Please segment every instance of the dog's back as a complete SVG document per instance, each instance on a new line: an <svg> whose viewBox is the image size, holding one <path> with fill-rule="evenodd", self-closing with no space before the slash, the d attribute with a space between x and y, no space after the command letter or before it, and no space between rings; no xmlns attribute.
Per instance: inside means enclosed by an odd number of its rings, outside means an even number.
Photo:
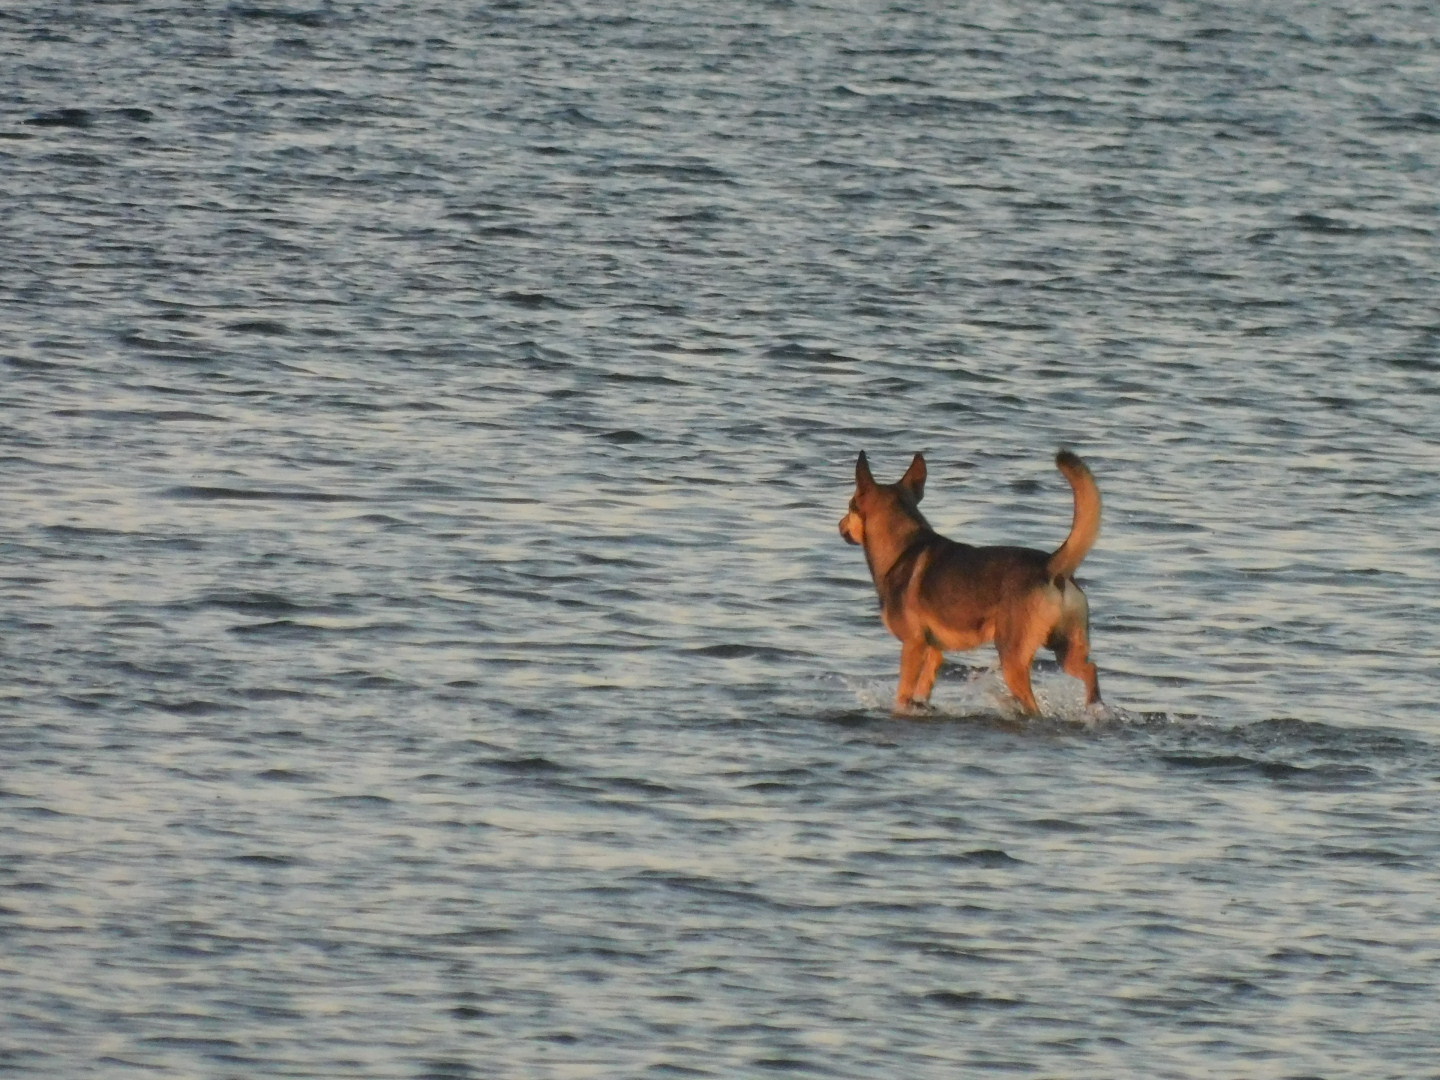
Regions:
<svg viewBox="0 0 1440 1080"><path fill-rule="evenodd" d="M1017 596L1028 594L1047 585L1047 555L1043 552L1016 546L972 546L932 533L933 539L904 582L895 581L897 598L902 598L895 622L918 623L920 630L937 647L949 652L974 648L994 640L1006 606Z"/></svg>

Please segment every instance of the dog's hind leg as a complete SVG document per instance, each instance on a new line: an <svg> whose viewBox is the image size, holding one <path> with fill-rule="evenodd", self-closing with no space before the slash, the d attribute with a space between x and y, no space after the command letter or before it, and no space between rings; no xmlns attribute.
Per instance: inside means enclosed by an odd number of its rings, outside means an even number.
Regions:
<svg viewBox="0 0 1440 1080"><path fill-rule="evenodd" d="M1066 637L1058 637L1052 646L1062 670L1083 682L1086 689L1086 705L1094 705L1101 702L1101 698L1098 683L1098 668L1088 657L1088 641L1083 629Z"/></svg>
<svg viewBox="0 0 1440 1080"><path fill-rule="evenodd" d="M1086 687L1086 706L1099 704L1101 700L1096 665L1089 660L1088 623L1088 605L1082 592L1072 583L1066 591L1064 619L1051 636L1047 644L1054 652L1063 671L1083 682Z"/></svg>

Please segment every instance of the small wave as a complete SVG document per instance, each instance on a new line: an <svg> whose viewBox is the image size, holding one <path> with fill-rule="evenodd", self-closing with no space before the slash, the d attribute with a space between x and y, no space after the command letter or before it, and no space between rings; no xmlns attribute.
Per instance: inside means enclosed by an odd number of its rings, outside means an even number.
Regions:
<svg viewBox="0 0 1440 1080"><path fill-rule="evenodd" d="M386 631L402 630L406 628L403 623L357 619L312 619L305 621L287 618L282 618L262 622L229 627L230 633L242 636L271 636L304 638L352 634L366 635ZM374 676L366 676L370 678L382 678Z"/></svg>
<svg viewBox="0 0 1440 1080"><path fill-rule="evenodd" d="M1323 852L1323 858L1338 862L1360 862L1399 867L1419 865L1417 860L1400 852L1386 849L1370 849L1340 849Z"/></svg>
<svg viewBox="0 0 1440 1080"><path fill-rule="evenodd" d="M810 364L822 365L859 363L858 358L826 348L805 346L797 343L788 343L767 350L765 355L771 359L798 360Z"/></svg>
<svg viewBox="0 0 1440 1080"><path fill-rule="evenodd" d="M804 909L807 905L789 903L764 894L740 882L723 881L703 876L677 872L650 870L643 870L636 875L636 880L658 884L677 891L725 901L735 901L743 905L760 907L771 910L788 912Z"/></svg>
<svg viewBox="0 0 1440 1080"><path fill-rule="evenodd" d="M600 438L617 445L631 445L649 441L647 436L637 431L629 429L621 429L602 434Z"/></svg>
<svg viewBox="0 0 1440 1080"><path fill-rule="evenodd" d="M872 726L878 722L877 712L880 706L878 702L874 705L864 708L843 709L820 713L818 717L822 722L832 724L838 727L849 729L858 729Z"/></svg>
<svg viewBox="0 0 1440 1080"><path fill-rule="evenodd" d="M1198 755L1182 754L1161 754L1161 759L1167 763L1182 768L1189 768L1205 770L1212 769L1249 769L1255 767L1257 763L1254 759L1240 755L1228 754L1202 754Z"/></svg>
<svg viewBox="0 0 1440 1080"><path fill-rule="evenodd" d="M172 715L200 717L236 711L237 706L201 699L175 701L151 700L143 703L152 708Z"/></svg>
<svg viewBox="0 0 1440 1080"><path fill-rule="evenodd" d="M338 673L332 677L334 682L356 689L375 690L391 690L414 689L415 683L393 677L360 670L352 670Z"/></svg>
<svg viewBox="0 0 1440 1080"><path fill-rule="evenodd" d="M272 319L249 319L226 324L225 329L238 333L251 334L265 336L288 336L291 332L291 328L284 322Z"/></svg>
<svg viewBox="0 0 1440 1080"><path fill-rule="evenodd" d="M381 808L393 805L393 801L383 796L363 794L327 796L314 801L330 805L343 806L361 808Z"/></svg>
<svg viewBox="0 0 1440 1080"><path fill-rule="evenodd" d="M1018 999L993 996L976 991L961 991L937 990L921 995L920 1001L953 1009L965 1010L978 1009L1008 1009L1021 1007L1026 1003Z"/></svg>
<svg viewBox="0 0 1440 1080"><path fill-rule="evenodd" d="M139 1040L142 1045L187 1051L213 1055L219 1052L238 1050L242 1044L228 1039L192 1036L162 1036L145 1036Z"/></svg>
<svg viewBox="0 0 1440 1080"><path fill-rule="evenodd" d="M538 235L533 230L513 225L490 225L473 227L472 236L489 239L535 239ZM452 218L463 218L462 215L446 215Z"/></svg>
<svg viewBox="0 0 1440 1080"><path fill-rule="evenodd" d="M499 294L498 299L507 303L520 307L533 310L548 309L568 309L574 306L545 293L516 290L511 290Z"/></svg>
<svg viewBox="0 0 1440 1080"><path fill-rule="evenodd" d="M203 359L196 355L197 348L194 342L186 340L170 341L148 336L137 331L129 331L118 335L118 340L126 346L143 350L149 353L160 355L163 359L182 362Z"/></svg>
<svg viewBox="0 0 1440 1080"><path fill-rule="evenodd" d="M203 594L191 603L197 608L214 607L250 614L276 614L303 611L306 607L278 594L254 591L232 590L221 590L211 593Z"/></svg>
<svg viewBox="0 0 1440 1080"><path fill-rule="evenodd" d="M565 766L541 755L481 760L473 763L482 767L514 775L552 775L568 771Z"/></svg>
<svg viewBox="0 0 1440 1080"><path fill-rule="evenodd" d="M1335 234L1347 234L1367 231L1364 227L1352 225L1339 219L1313 212L1306 212L1294 216L1291 223L1299 230L1309 232Z"/></svg>
<svg viewBox="0 0 1440 1080"><path fill-rule="evenodd" d="M947 94L879 93L862 90L858 93L872 106L899 117L920 119L937 116L955 117L960 119L992 115L1003 111L1003 106L997 102L981 98L968 98Z"/></svg>
<svg viewBox="0 0 1440 1080"><path fill-rule="evenodd" d="M322 635L326 632L320 627L287 619L277 619L264 622L240 625L228 628L229 633L242 637L263 636L298 637L303 638Z"/></svg>
<svg viewBox="0 0 1440 1080"><path fill-rule="evenodd" d="M1028 827L1040 832L1053 833L1082 833L1091 832L1093 827L1088 824L1061 818L1046 817L1034 819L1023 823Z"/></svg>
<svg viewBox="0 0 1440 1080"><path fill-rule="evenodd" d="M317 782L320 778L315 774L299 770L294 770L282 768L270 768L255 774L256 779L275 782L298 783L305 784Z"/></svg>
<svg viewBox="0 0 1440 1080"><path fill-rule="evenodd" d="M130 535L122 531L102 527L86 526L75 526L64 524L43 526L43 531L48 535L58 538L100 538L123 537Z"/></svg>
<svg viewBox="0 0 1440 1080"><path fill-rule="evenodd" d="M647 373L630 373L618 371L607 372L604 377L605 381L629 384L664 386L682 386L687 385L682 381L666 375Z"/></svg>
<svg viewBox="0 0 1440 1080"><path fill-rule="evenodd" d="M296 865L299 861L290 856L265 854L266 853L250 853L228 857L225 861L233 863L266 867L288 867Z"/></svg>
<svg viewBox="0 0 1440 1080"><path fill-rule="evenodd" d="M79 128L87 128L93 125L96 115L92 110L76 107L66 107L37 114L23 121L26 125L38 127Z"/></svg>
<svg viewBox="0 0 1440 1080"><path fill-rule="evenodd" d="M545 114L545 119L552 122L584 127L606 127L611 125L577 107L570 106L551 110Z"/></svg>
<svg viewBox="0 0 1440 1080"><path fill-rule="evenodd" d="M306 700L315 696L308 692L289 688L267 687L250 687L238 691L239 695L250 700L259 701Z"/></svg>
<svg viewBox="0 0 1440 1080"><path fill-rule="evenodd" d="M955 855L942 855L936 857L938 861L951 865L995 869L1004 869L1025 865L1024 860L1018 859L999 849L979 849Z"/></svg>
<svg viewBox="0 0 1440 1080"><path fill-rule="evenodd" d="M1440 133L1440 114L1421 111L1399 116L1371 116L1363 119L1377 130L1398 133L1418 133L1433 134Z"/></svg>
<svg viewBox="0 0 1440 1080"><path fill-rule="evenodd" d="M1161 760L1177 768L1214 773L1245 774L1257 775L1266 779L1316 786L1341 785L1372 778L1376 775L1373 770L1362 767L1336 768L1324 766L1307 767L1283 761L1247 757L1243 754L1161 754Z"/></svg>
<svg viewBox="0 0 1440 1080"><path fill-rule="evenodd" d="M32 358L13 356L7 356L2 359L7 366L24 371L42 372L51 371L62 371L69 366L64 364Z"/></svg>
<svg viewBox="0 0 1440 1080"><path fill-rule="evenodd" d="M292 11L277 7L246 5L238 5L229 9L234 17L250 21L265 22L272 22L313 29L323 28L333 20L327 11L328 5L316 9Z"/></svg>
<svg viewBox="0 0 1440 1080"><path fill-rule="evenodd" d="M801 654L785 649L739 643L724 643L687 650L688 654L707 658L728 660L741 659L756 659L778 661L792 660L801 658Z"/></svg>
<svg viewBox="0 0 1440 1080"><path fill-rule="evenodd" d="M712 183L731 184L735 182L726 171L704 163L673 163L642 162L619 165L612 171L621 174L661 178L684 183Z"/></svg>
<svg viewBox="0 0 1440 1080"><path fill-rule="evenodd" d="M341 493L313 491L249 489L199 485L181 485L162 490L161 494L170 498L199 501L263 501L332 503L365 501L364 497Z"/></svg>
<svg viewBox="0 0 1440 1080"><path fill-rule="evenodd" d="M80 152L66 151L46 155L42 160L52 164L76 168L90 169L110 168L111 162L104 157L96 154Z"/></svg>
<svg viewBox="0 0 1440 1080"><path fill-rule="evenodd" d="M599 782L610 788L632 793L636 793L648 796L672 796L676 794L676 789L664 784L640 778L620 776L598 778Z"/></svg>
<svg viewBox="0 0 1440 1080"><path fill-rule="evenodd" d="M1369 786L1385 781L1393 772L1440 767L1440 748L1416 736L1384 729L1349 728L1291 718L1277 718L1230 726L1194 717L1183 723L1153 723L1144 716L1128 729L1160 743L1155 758L1169 768L1205 776L1213 782L1236 783L1258 779L1309 790L1331 790Z"/></svg>
<svg viewBox="0 0 1440 1080"><path fill-rule="evenodd" d="M517 934L516 928L508 926L478 926L457 930L443 931L419 935L425 941L458 945L483 945L514 938Z"/></svg>

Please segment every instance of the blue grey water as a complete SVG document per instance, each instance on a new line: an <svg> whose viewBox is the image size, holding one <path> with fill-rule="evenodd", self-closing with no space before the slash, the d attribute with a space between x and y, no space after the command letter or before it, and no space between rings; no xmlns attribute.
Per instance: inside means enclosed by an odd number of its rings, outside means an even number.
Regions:
<svg viewBox="0 0 1440 1080"><path fill-rule="evenodd" d="M1430 2L663 0L134 2L11 4L0 15L0 424L4 485L0 551L0 1074L19 1077L750 1078L1436 1077L1440 1062L1440 9ZM1086 456L1107 499L1103 536L1083 569L1109 719L1087 722L1077 682L1042 668L1045 721L1016 720L987 652L954 657L928 718L889 715L899 650L880 625L862 557L836 534L861 447L887 478L927 451L931 521L972 542L1055 546L1070 523L1070 492L1051 462L1060 444Z"/></svg>

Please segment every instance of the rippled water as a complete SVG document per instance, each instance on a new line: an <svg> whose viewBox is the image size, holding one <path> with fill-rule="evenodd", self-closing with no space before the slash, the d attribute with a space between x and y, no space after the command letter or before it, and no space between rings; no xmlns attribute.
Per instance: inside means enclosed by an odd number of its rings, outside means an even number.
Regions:
<svg viewBox="0 0 1440 1080"><path fill-rule="evenodd" d="M1 533L0 1072L17 1076L567 1077L1397 1077L1438 1076L1440 597L1439 19L1429 3L894 3L180 4L34 5L0 13L0 48L12 86L0 125L0 413L7 495ZM889 479L926 450L931 521L963 539L1053 547L1069 525L1069 491L1050 463L1060 443L1086 456L1106 497L1105 533L1084 568L1110 722L1083 723L1078 685L1047 666L1038 681L1048 720L1014 721L987 652L953 658L928 719L889 716L899 649L879 624L862 557L835 535L860 447Z"/></svg>

